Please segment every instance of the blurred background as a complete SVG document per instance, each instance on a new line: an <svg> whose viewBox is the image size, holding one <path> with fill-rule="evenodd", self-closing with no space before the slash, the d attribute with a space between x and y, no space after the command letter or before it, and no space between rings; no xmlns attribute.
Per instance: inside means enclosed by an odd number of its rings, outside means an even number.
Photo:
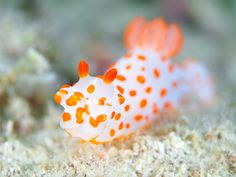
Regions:
<svg viewBox="0 0 236 177"><path fill-rule="evenodd" d="M175 60L183 60L189 57L193 57L205 63L214 75L220 95L229 97L234 100L236 91L236 0L128 0L101 0L97 1L85 0L76 1L50 0L45 1L37 0L16 0L6 1L0 0L0 121L3 134L10 134L17 131L17 135L23 135L35 129L33 121L40 120L49 114L50 110L54 110L53 95L62 83L66 83L71 84L77 80L77 64L81 58L86 58L89 62L92 68L91 70L93 74L101 74L111 63L119 58L125 51L122 42L122 38L123 30L130 21L137 16L144 16L149 19L160 16L164 17L167 21L174 22L181 26L185 36L183 50ZM236 106L235 101L230 101L229 105ZM57 124L60 115L58 114L55 119ZM24 117L24 121L20 120Z"/></svg>

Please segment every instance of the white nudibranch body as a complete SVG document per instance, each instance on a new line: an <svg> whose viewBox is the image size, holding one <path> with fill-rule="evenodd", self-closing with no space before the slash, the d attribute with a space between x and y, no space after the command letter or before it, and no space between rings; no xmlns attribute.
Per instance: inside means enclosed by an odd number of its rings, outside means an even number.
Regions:
<svg viewBox="0 0 236 177"><path fill-rule="evenodd" d="M60 122L60 126L73 136L95 144L106 142L119 137L127 135L137 130L150 124L164 110L171 110L176 109L180 106L185 97L194 93L195 97L203 103L207 103L214 99L214 89L211 77L210 77L206 68L195 61L188 61L182 64L175 64L171 58L177 54L181 48L182 44L182 34L179 28L173 24L167 24L160 18L155 19L147 23L144 18L138 18L129 24L125 32L124 38L128 53L118 60L103 76L97 77L93 77L89 75L89 66L84 60L79 63L78 68L78 72L80 79L77 83L72 86L66 85L62 86L59 91L55 94L55 101L63 106L64 110ZM204 85L204 89L201 89L202 85Z"/></svg>

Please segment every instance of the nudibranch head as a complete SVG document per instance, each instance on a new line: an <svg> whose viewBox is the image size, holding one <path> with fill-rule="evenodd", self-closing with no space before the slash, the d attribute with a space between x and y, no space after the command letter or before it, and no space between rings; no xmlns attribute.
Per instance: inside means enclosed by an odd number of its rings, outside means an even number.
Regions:
<svg viewBox="0 0 236 177"><path fill-rule="evenodd" d="M103 76L97 77L93 77L89 75L89 67L87 63L82 60L78 66L78 73L80 80L72 86L67 85L63 85L60 89L55 95L54 98L56 102L64 107L64 111L61 118L60 122L60 126L66 130L70 134L74 137L79 137L87 141L99 135L106 126L110 117L115 110L117 103L118 105L115 92L115 86L111 83L116 77L117 73L116 69L111 69L106 72Z"/></svg>

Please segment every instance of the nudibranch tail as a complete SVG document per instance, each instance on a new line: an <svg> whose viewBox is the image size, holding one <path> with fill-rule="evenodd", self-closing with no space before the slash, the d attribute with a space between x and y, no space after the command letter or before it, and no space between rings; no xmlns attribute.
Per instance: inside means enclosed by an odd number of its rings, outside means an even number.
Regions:
<svg viewBox="0 0 236 177"><path fill-rule="evenodd" d="M153 49L162 53L163 57L166 58L172 57L178 54L182 47L183 40L183 36L181 31L179 27L177 25L173 24L168 24L161 18L157 18L149 22L147 21L142 17L138 17L131 22L126 29L124 33L124 43L127 48L127 49L131 50L136 48L147 49Z"/></svg>
<svg viewBox="0 0 236 177"><path fill-rule="evenodd" d="M186 84L186 92L188 95L192 95L191 99L195 98L194 99L202 104L206 105L210 105L214 103L216 99L216 95L215 90L216 90L215 85L213 79L210 75L208 69L201 63L192 59L188 59L180 66L182 71L182 78L183 80Z"/></svg>

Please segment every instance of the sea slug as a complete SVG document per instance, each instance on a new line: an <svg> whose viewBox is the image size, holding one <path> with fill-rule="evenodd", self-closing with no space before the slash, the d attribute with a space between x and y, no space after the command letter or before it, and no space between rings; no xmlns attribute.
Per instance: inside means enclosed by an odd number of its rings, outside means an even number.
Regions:
<svg viewBox="0 0 236 177"><path fill-rule="evenodd" d="M55 102L65 107L60 122L61 127L74 137L78 137L85 141L97 144L106 142L119 137L127 135L149 124L164 110L178 109L183 103L186 98L190 96L195 98L202 103L210 102L214 97L214 85L207 69L201 63L191 60L181 63L175 63L172 58L177 55L182 47L183 39L182 33L179 27L174 24L168 24L161 18L157 18L147 22L143 17L138 17L129 24L124 33L124 43L127 49L127 53L123 56L102 76L90 76L89 71L89 66L84 59L78 65L78 69L79 81L72 86L64 84L54 96Z"/></svg>

